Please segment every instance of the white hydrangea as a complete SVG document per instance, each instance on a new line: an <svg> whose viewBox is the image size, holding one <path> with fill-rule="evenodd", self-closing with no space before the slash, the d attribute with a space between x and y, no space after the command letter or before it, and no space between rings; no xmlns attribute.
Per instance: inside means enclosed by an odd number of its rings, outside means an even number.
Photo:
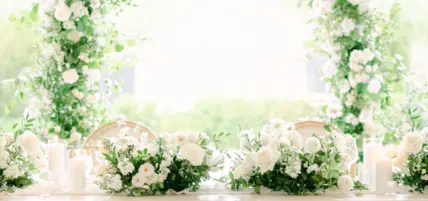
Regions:
<svg viewBox="0 0 428 201"><path fill-rule="evenodd" d="M301 171L301 165L302 165L301 161L297 156L296 159L292 161L288 161L291 163L286 167L285 172L286 174L293 178L296 178L300 175Z"/></svg>
<svg viewBox="0 0 428 201"><path fill-rule="evenodd" d="M122 183L121 176L118 174L117 174L111 178L108 179L108 182L106 182L107 186L107 188L112 189L118 191L122 189Z"/></svg>
<svg viewBox="0 0 428 201"><path fill-rule="evenodd" d="M310 137L305 140L305 145L304 150L309 153L313 153L312 154L316 153L321 150L321 144L318 138L314 137Z"/></svg>
<svg viewBox="0 0 428 201"><path fill-rule="evenodd" d="M4 176L7 178L14 179L19 177L23 175L24 175L24 171L23 170L19 168L18 164L13 163L8 166L7 167L3 172Z"/></svg>
<svg viewBox="0 0 428 201"><path fill-rule="evenodd" d="M118 162L118 167L121 172L123 175L127 175L132 172L133 172L135 168L133 164L127 159L125 159L123 160Z"/></svg>
<svg viewBox="0 0 428 201"><path fill-rule="evenodd" d="M70 9L73 14L73 18L76 19L77 19L85 15L88 15L88 11L86 7L84 5L82 1L75 1L71 4Z"/></svg>
<svg viewBox="0 0 428 201"><path fill-rule="evenodd" d="M10 159L10 155L8 151L7 153L7 151L3 149L4 150L0 152L0 169L4 169L9 165Z"/></svg>
<svg viewBox="0 0 428 201"><path fill-rule="evenodd" d="M346 18L340 23L339 28L339 29L342 35L349 36L352 31L356 28L356 24L355 23L353 20L349 18Z"/></svg>
<svg viewBox="0 0 428 201"><path fill-rule="evenodd" d="M342 192L348 192L352 190L354 185L353 180L349 175L343 175L339 177L337 184L339 188Z"/></svg>

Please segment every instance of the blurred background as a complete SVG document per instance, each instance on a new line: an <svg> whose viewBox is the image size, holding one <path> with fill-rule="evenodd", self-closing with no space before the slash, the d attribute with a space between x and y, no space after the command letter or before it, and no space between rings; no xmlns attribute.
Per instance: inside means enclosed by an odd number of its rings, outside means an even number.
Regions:
<svg viewBox="0 0 428 201"><path fill-rule="evenodd" d="M321 74L319 70L324 61L323 57L308 60L304 43L312 38L310 26L305 24L311 15L309 8L298 8L298 1L282 0L136 0L137 7L125 8L121 15L112 18L117 22L118 30L125 34L150 38L151 40L138 41L137 45L116 56L121 59L137 55L138 61L135 66L127 67L110 76L119 77L123 82L122 91L109 99L108 106L112 114L122 114L130 120L141 122L156 131L196 130L214 133L223 131L235 133L242 129L260 126L270 119L278 117L290 121L296 121L300 118L316 114L310 103L328 98L324 85L319 78ZM405 63L413 74L412 79L421 83L425 82L428 71L428 19L425 12L428 8L428 0L401 0L402 8L399 28L396 33L396 40L391 47L392 52L403 55ZM10 13L30 8L32 0L0 0L0 81L16 77L22 69L34 65L31 56L37 42L40 38L37 33L28 28L17 30L7 19ZM6 124L21 117L26 103L22 102L6 117L4 111L0 111L0 124ZM13 98L14 90L0 89L0 109ZM373 0L373 6L387 12L392 0Z"/></svg>

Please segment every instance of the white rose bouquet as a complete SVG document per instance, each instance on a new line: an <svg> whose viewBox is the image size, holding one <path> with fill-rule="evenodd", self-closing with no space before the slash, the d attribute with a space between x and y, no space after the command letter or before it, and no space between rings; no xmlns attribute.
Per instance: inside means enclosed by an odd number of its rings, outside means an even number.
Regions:
<svg viewBox="0 0 428 201"><path fill-rule="evenodd" d="M212 168L217 167L221 161L214 158L216 151L214 144L206 134L202 133L188 133L179 132L171 134L165 132L157 139L152 141L140 140L125 134L118 138L107 139L103 142L104 148L108 153L104 154L106 160L97 169L98 175L97 184L109 193L115 194L124 193L131 196L139 196L159 194L164 194L171 190L176 192L186 190L195 191L199 189L201 181L209 177L208 173Z"/></svg>
<svg viewBox="0 0 428 201"><path fill-rule="evenodd" d="M338 186L340 190L347 191L353 189L353 180L348 174L347 163L356 157L350 157L349 145L346 136L337 132L321 137L315 136L304 139L302 135L294 129L294 125L275 118L262 128L260 132L256 132L254 129L243 131L240 134L242 155L239 156L233 169L229 174L229 181L233 190L237 190L243 187L254 187L256 193L260 193L260 189L262 186L275 191L281 191L295 195L304 195L310 193L314 193Z"/></svg>
<svg viewBox="0 0 428 201"><path fill-rule="evenodd" d="M37 136L28 130L27 127L31 124L32 120L27 119L24 123L24 127L16 130L13 134L9 133L0 133L0 192L6 191L13 192L17 188L24 188L34 183L32 176L37 172L37 166L34 162L41 154L40 144ZM13 129L17 128L17 124L14 124Z"/></svg>
<svg viewBox="0 0 428 201"><path fill-rule="evenodd" d="M395 170L394 174L394 178L397 182L405 185L411 187L411 192L418 192L423 193L425 189L428 185L428 138L427 140L428 132L428 128L426 128L421 131L411 132L404 136L404 137L400 144L396 158L394 160L394 164L397 168Z"/></svg>

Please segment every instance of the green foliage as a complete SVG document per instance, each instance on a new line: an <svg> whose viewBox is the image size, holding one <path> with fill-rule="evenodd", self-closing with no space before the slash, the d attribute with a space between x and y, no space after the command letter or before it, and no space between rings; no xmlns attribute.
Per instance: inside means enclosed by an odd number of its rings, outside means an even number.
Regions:
<svg viewBox="0 0 428 201"><path fill-rule="evenodd" d="M221 132L228 133L232 133L232 135L227 135L225 146L232 148L238 147L239 143L239 139L236 133L243 129L262 126L264 122L274 118L279 118L295 122L302 117L315 115L315 111L307 105L309 103L303 100L271 99L250 101L246 100L221 98L204 99L199 101L189 111L170 112L166 111L162 112L160 106L153 102L138 101L132 97L123 95L114 102L112 110L116 113L125 115L130 120L140 122L157 132L164 132L182 130L187 131L191 131L195 130L207 133L217 133Z"/></svg>

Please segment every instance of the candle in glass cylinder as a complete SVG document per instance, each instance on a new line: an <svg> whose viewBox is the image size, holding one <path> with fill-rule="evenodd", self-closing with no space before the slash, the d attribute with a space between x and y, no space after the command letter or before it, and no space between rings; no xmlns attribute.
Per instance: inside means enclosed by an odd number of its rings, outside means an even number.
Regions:
<svg viewBox="0 0 428 201"><path fill-rule="evenodd" d="M86 186L86 179L85 175L86 171L85 160L83 157L75 157L77 158L73 158L69 159L68 166L68 179L69 187L70 191L75 192L82 192L85 190Z"/></svg>
<svg viewBox="0 0 428 201"><path fill-rule="evenodd" d="M388 182L393 181L393 173L392 169L393 167L391 158L383 157L382 157L377 160L376 165L376 192L385 194L386 193L390 193L391 190L388 185Z"/></svg>
<svg viewBox="0 0 428 201"><path fill-rule="evenodd" d="M381 140L373 138L368 138L364 139L363 151L364 157L364 171L365 179L364 177L365 182L370 190L375 190L376 174L376 161L380 158L380 154L382 150L382 144Z"/></svg>
<svg viewBox="0 0 428 201"><path fill-rule="evenodd" d="M60 142L49 144L48 149L49 170L49 171L57 173L61 173L64 172L65 174L66 154L66 148L64 143L58 143Z"/></svg>

